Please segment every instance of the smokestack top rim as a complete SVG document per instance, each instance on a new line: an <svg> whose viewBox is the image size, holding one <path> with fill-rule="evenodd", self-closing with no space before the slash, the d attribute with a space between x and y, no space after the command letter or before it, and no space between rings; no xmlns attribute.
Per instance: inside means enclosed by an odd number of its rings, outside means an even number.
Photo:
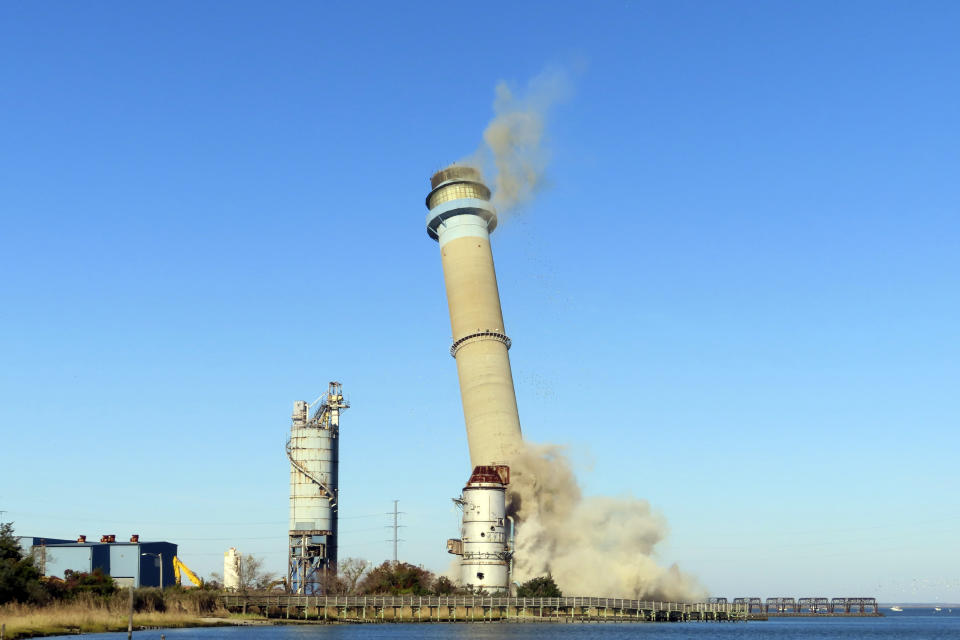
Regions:
<svg viewBox="0 0 960 640"><path fill-rule="evenodd" d="M452 165L435 173L431 178L431 188L424 201L428 210L427 221L427 231L432 240L439 240L439 227L445 219L461 214L471 214L481 216L487 223L489 233L497 227L497 215L491 203L491 190L484 182L480 170L473 167L462 165ZM486 197L457 197L431 206L431 201L435 193L449 186L458 184L471 184L480 187L483 191L478 195Z"/></svg>
<svg viewBox="0 0 960 640"><path fill-rule="evenodd" d="M438 171L430 177L431 189L434 190L445 183L454 182L474 182L484 184L482 174L479 169L466 165L458 165L454 164Z"/></svg>
<svg viewBox="0 0 960 640"><path fill-rule="evenodd" d="M428 210L431 210L431 199L434 193L441 189L450 185L461 183L469 183L481 186L486 195L486 200L489 201L492 195L491 191L484 181L481 171L473 167L462 165L452 165L437 172L430 177L431 188L425 199L425 204Z"/></svg>
<svg viewBox="0 0 960 640"><path fill-rule="evenodd" d="M427 195L425 201L426 207L431 211L430 200L434 193L447 186L458 184L473 184L482 186L487 195L484 201L489 201L492 195L491 191L487 185L481 181L476 180L458 179L451 179L440 183L440 184L430 190Z"/></svg>

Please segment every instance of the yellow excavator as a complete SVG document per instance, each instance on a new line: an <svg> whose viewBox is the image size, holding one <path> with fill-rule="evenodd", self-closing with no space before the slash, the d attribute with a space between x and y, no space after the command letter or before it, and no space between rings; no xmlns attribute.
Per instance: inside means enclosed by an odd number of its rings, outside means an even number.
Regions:
<svg viewBox="0 0 960 640"><path fill-rule="evenodd" d="M282 586L284 591L288 590L287 589L287 582L286 578L280 578L282 579L275 580L269 583L266 588L268 590L273 590L277 586Z"/></svg>
<svg viewBox="0 0 960 640"><path fill-rule="evenodd" d="M203 580L200 578L175 555L173 558L173 566L175 577L175 582L177 586L181 586L181 573L186 575L187 578L199 587L203 587Z"/></svg>

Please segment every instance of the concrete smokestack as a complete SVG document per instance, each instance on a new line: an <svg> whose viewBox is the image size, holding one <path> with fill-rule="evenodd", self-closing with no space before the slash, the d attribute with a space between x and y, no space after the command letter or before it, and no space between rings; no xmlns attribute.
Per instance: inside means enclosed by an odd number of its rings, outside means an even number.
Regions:
<svg viewBox="0 0 960 640"><path fill-rule="evenodd" d="M431 177L431 190L425 201L429 210L426 220L428 233L440 246L453 338L451 354L456 360L472 467L506 463L522 446L521 430L508 352L510 341L505 332L489 236L497 224L497 215L490 203L491 192L476 169L463 166L450 166Z"/></svg>

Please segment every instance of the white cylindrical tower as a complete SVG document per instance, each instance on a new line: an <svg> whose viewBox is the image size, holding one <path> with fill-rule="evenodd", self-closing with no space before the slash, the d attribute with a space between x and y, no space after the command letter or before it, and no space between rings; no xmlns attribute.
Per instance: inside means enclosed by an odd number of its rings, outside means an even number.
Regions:
<svg viewBox="0 0 960 640"><path fill-rule="evenodd" d="M226 591L236 591L240 589L240 570L241 554L234 548L232 547L224 553L223 586Z"/></svg>
<svg viewBox="0 0 960 640"><path fill-rule="evenodd" d="M484 590L490 593L508 594L510 562L512 554L509 543L505 503L505 490L509 480L509 468L503 465L493 466L476 466L459 499L455 501L462 509L461 540L448 540L448 551L461 556L460 573L460 585L473 590Z"/></svg>
<svg viewBox="0 0 960 640"><path fill-rule="evenodd" d="M293 593L318 594L322 592L324 574L335 574L337 555L337 517L339 418L342 411L349 407L342 394L342 385L338 382L330 382L327 393L318 400L320 405L311 418L309 411L311 406L301 400L294 404L290 439L287 444L287 453L291 466L288 586Z"/></svg>

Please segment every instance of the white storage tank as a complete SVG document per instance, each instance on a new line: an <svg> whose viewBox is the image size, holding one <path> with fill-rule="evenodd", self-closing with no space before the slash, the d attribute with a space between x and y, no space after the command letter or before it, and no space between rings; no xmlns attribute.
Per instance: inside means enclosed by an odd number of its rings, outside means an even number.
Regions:
<svg viewBox="0 0 960 640"><path fill-rule="evenodd" d="M240 588L240 571L241 555L235 548L231 547L224 554L223 581L223 586L226 591L238 591Z"/></svg>
<svg viewBox="0 0 960 640"><path fill-rule="evenodd" d="M482 589L490 593L508 594L510 581L510 561L512 557L509 536L510 527L506 517L505 500L505 490L509 480L509 469L506 465L476 466L457 503L462 509L461 539L448 541L448 552L461 555L460 572L460 585L475 590Z"/></svg>

